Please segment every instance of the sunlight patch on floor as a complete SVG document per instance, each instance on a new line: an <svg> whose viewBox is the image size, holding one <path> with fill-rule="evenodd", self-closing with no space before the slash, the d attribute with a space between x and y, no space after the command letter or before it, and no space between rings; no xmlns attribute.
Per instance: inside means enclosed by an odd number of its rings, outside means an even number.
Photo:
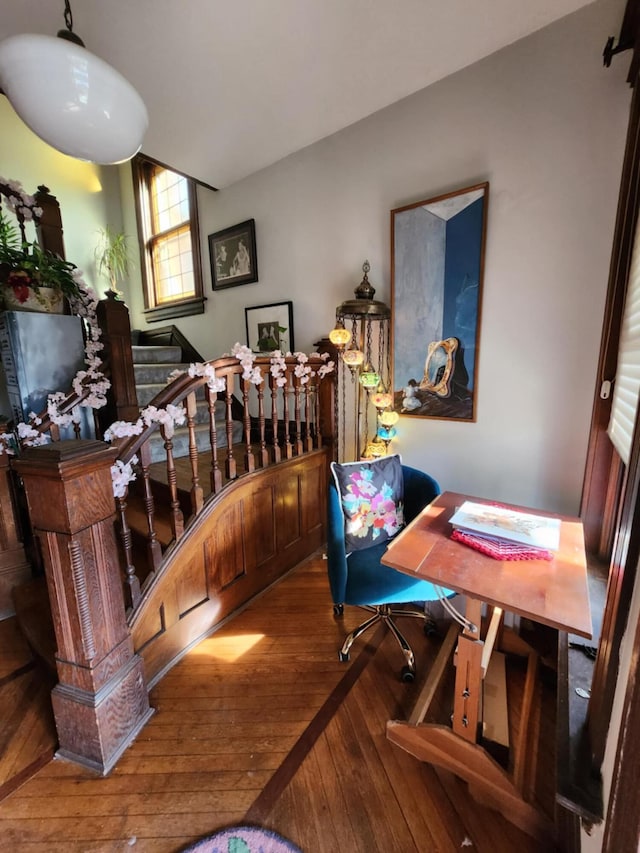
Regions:
<svg viewBox="0 0 640 853"><path fill-rule="evenodd" d="M209 656L224 662L235 662L252 649L265 638L265 634L255 634L240 634L210 637L204 640L190 652L190 656Z"/></svg>

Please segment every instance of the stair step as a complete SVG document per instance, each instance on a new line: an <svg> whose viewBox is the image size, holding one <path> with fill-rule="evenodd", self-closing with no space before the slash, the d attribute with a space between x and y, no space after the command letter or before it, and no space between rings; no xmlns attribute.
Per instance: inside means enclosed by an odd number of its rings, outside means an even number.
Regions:
<svg viewBox="0 0 640 853"><path fill-rule="evenodd" d="M132 348L133 360L134 364L167 363L177 364L181 362L182 358L182 349L178 346L165 345L163 346L146 346L134 345Z"/></svg>
<svg viewBox="0 0 640 853"><path fill-rule="evenodd" d="M150 384L157 383L166 384L167 377L173 372L177 370L181 370L186 373L190 365L178 362L173 363L161 362L153 363L135 364L133 365L136 384Z"/></svg>
<svg viewBox="0 0 640 853"><path fill-rule="evenodd" d="M142 384L136 386L136 390L139 408L144 408L162 391L166 388L166 384ZM196 398L198 409L203 408L207 413L207 406L205 398L204 386L196 390ZM216 403L216 420L224 419L225 415L225 407L223 401L219 400ZM201 416L198 414L197 420L200 421L209 416L206 414Z"/></svg>

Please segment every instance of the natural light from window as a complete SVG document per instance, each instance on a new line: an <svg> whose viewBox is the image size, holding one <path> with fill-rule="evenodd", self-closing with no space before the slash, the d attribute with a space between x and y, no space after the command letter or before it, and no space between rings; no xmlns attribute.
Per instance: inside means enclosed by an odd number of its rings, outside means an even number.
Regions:
<svg viewBox="0 0 640 853"><path fill-rule="evenodd" d="M192 246L190 225L189 192L187 179L168 170L158 168L154 172L151 184L151 205L153 238L152 247L156 301L159 305L179 299L193 297L195 293Z"/></svg>
<svg viewBox="0 0 640 853"><path fill-rule="evenodd" d="M250 651L265 638L264 634L236 634L232 635L215 635L204 640L189 652L190 656L205 656L214 658L223 662L233 663L240 659L243 655Z"/></svg>

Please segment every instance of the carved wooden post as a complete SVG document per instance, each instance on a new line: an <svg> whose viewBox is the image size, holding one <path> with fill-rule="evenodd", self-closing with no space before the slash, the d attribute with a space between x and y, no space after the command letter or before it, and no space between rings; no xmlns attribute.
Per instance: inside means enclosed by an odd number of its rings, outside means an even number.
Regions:
<svg viewBox="0 0 640 853"><path fill-rule="evenodd" d="M98 421L103 433L115 420L136 421L139 413L131 345L131 332L128 308L125 303L115 298L115 294L109 291L106 299L99 301L97 308L97 320L102 332L102 341L104 345L104 360L108 366L111 386L107 394L107 405L97 410Z"/></svg>
<svg viewBox="0 0 640 853"><path fill-rule="evenodd" d="M33 529L41 543L57 644L56 660L59 682L51 694L59 741L59 755L106 774L151 716L141 658L134 653L131 635L126 622L114 526L115 510L110 470L117 451L97 441L73 440L27 449L16 467L24 482Z"/></svg>
<svg viewBox="0 0 640 853"><path fill-rule="evenodd" d="M49 193L49 188L41 184L34 197L43 212L37 227L37 237L42 248L64 259L65 253L63 234L63 228L60 207L57 198Z"/></svg>
<svg viewBox="0 0 640 853"><path fill-rule="evenodd" d="M332 342L326 337L315 343L318 354L328 353L335 366L334 371L323 378L319 383L318 401L319 409L320 430L322 445L330 447L330 459L337 459L338 444L337 439L337 424L336 420L339 415L336 403L336 393L338 378L338 371L340 367L340 353Z"/></svg>

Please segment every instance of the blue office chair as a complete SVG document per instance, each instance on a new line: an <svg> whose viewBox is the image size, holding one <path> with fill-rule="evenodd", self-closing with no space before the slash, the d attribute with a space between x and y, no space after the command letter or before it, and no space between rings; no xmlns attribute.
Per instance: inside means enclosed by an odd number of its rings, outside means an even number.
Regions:
<svg viewBox="0 0 640 853"><path fill-rule="evenodd" d="M333 477L329 485L328 503L327 560L329 582L336 616L342 616L344 604L359 606L374 613L347 636L339 652L339 660L348 661L351 646L358 637L379 622L383 622L391 631L400 645L406 662L401 672L401 681L410 682L415 679L415 658L411 647L394 622L392 617L409 617L423 620L425 633L429 635L436 632L435 622L424 609L395 606L439 600L440 596L432 584L415 578L384 565L380 561L389 543L389 537L380 543L348 552L345 540L345 517L341 495ZM439 485L431 476L408 466L401 465L404 494L404 519L406 524L419 514L421 510L440 494ZM335 470L349 467L332 464L335 479ZM445 595L455 594L446 589Z"/></svg>

